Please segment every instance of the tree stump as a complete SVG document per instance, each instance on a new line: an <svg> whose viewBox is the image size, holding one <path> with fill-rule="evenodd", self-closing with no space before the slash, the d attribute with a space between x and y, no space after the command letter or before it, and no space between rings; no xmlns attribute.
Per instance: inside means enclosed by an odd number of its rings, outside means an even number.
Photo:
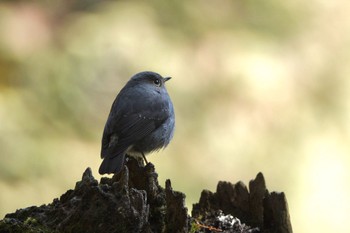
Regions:
<svg viewBox="0 0 350 233"><path fill-rule="evenodd" d="M93 176L90 167L83 173L82 180L76 183L74 190L69 190L58 199L47 205L36 206L20 209L13 213L7 214L4 219L0 221L0 232L56 232L93 233L104 232L129 233L136 232L149 233L166 232L173 233L189 232L193 233L210 232L241 232L292 233L286 198L283 193L267 192L263 175L259 173L255 179L250 182L249 189L241 182L234 184L227 182L219 181L215 194L207 190L202 191L199 203L193 205L192 216L188 215L185 205L185 194L172 189L170 180L166 180L165 189L159 185L154 166L150 163L144 166L133 158L129 158L122 172L110 178L103 177L99 183Z"/></svg>

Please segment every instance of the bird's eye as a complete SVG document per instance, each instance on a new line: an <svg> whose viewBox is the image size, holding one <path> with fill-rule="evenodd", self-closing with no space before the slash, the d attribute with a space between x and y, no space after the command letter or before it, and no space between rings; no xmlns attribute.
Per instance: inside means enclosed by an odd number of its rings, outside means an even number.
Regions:
<svg viewBox="0 0 350 233"><path fill-rule="evenodd" d="M161 81L158 79L156 79L153 81L156 86L160 86L161 85Z"/></svg>

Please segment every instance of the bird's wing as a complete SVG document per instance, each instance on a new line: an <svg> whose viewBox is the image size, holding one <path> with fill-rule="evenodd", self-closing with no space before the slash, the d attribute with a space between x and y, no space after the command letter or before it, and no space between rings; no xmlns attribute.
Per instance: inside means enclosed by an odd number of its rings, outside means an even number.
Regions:
<svg viewBox="0 0 350 233"><path fill-rule="evenodd" d="M103 134L101 156L103 158L107 157L112 158L126 151L129 146L133 145L133 144L149 134L156 129L169 117L156 110L160 105L160 100L153 101L150 105L146 106L141 102L135 103L134 101L130 106L130 101L126 101L125 97L117 98L113 104L111 112L106 124ZM129 102L129 106L125 104Z"/></svg>

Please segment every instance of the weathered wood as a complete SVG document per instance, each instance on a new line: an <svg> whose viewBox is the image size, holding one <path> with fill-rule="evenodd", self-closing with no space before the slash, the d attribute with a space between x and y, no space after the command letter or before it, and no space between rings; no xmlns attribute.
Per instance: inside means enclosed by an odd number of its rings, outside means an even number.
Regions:
<svg viewBox="0 0 350 233"><path fill-rule="evenodd" d="M86 169L81 181L77 182L74 190L69 190L58 199L47 205L28 207L6 215L4 219L0 221L0 232L72 232L76 233L103 232L143 232L147 233L160 232L178 233L195 232L199 233L206 232L230 232L251 233L255 232L280 233L292 233L286 199L283 193L268 193L262 173L258 173L256 179L250 182L249 189L241 182L234 184L222 181L219 182L215 194L205 189L202 193L199 202L193 206L192 217L188 216L185 204L185 194L172 189L170 180L166 181L165 189L158 184L158 176L153 165L142 166L136 159L129 158L125 168L121 173L110 178L103 177L99 183L93 176L90 168Z"/></svg>
<svg viewBox="0 0 350 233"><path fill-rule="evenodd" d="M292 233L292 229L289 215L287 202L284 193L268 192L263 175L259 173L254 180L250 181L249 186L250 193L246 187L241 181L235 184L220 181L217 186L217 189L215 193L205 190L202 192L199 203L193 205L192 217L207 220L208 216L212 217L214 211L223 211L223 213L232 215L238 218L243 222L250 226L259 228L261 232L272 233Z"/></svg>

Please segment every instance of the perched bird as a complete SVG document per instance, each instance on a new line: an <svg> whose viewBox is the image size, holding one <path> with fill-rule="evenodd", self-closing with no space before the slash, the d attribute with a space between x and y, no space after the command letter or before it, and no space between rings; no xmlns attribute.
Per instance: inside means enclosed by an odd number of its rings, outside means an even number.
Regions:
<svg viewBox="0 0 350 233"><path fill-rule="evenodd" d="M168 77L163 78L160 74L153 72L147 71L135 74L122 89L113 103L103 132L101 153L102 163L99 169L100 174L118 173L122 170L125 160L125 154L142 156L147 164L147 162L144 154L164 148L168 145L173 136L174 131L175 119L173 105L165 87L165 83L172 78Z"/></svg>

